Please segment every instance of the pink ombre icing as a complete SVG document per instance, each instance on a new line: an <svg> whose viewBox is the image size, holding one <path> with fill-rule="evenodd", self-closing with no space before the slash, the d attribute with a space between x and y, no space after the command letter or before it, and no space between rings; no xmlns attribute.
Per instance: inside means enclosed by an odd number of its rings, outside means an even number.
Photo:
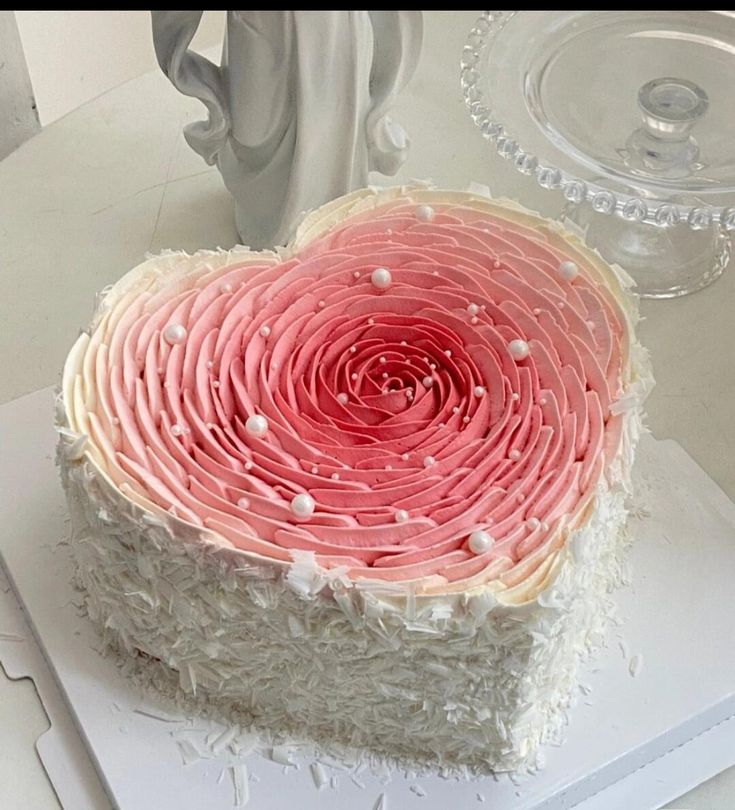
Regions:
<svg viewBox="0 0 735 810"><path fill-rule="evenodd" d="M510 585L527 575L563 542L563 529L579 519L618 448L621 416L611 416L609 406L621 391L625 322L615 298L588 261L590 256L508 214L441 200L438 191L431 222L420 221L413 203L403 197L341 220L284 262L270 253L236 265L148 279L129 289L95 325L81 361L75 419L88 435L94 461L131 500L217 534L241 550L289 562L292 549L314 551L323 567L346 566L350 577L472 584L498 579ZM311 518L297 517L290 504L298 493L308 493L317 505ZM477 555L467 545L470 532L485 530L496 542ZM266 417L269 430L259 438L244 428L253 413ZM385 290L371 284L371 272L378 267L389 269L392 281ZM507 345L517 338L528 343L529 356L516 361ZM185 339L171 343L163 334L171 324L185 327ZM571 258L579 267L574 279L563 278L558 266Z"/></svg>

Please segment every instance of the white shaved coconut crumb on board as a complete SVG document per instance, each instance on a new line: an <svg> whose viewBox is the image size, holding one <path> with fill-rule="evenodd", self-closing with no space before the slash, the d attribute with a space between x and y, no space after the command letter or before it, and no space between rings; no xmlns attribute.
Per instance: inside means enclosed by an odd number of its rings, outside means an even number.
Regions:
<svg viewBox="0 0 735 810"><path fill-rule="evenodd" d="M311 774L315 786L317 790L321 790L327 782L328 778L323 766L320 762L315 762L310 765Z"/></svg>
<svg viewBox="0 0 735 810"><path fill-rule="evenodd" d="M629 672L632 678L637 677L641 670L643 666L643 658L642 654L636 654L631 657L629 664Z"/></svg>
<svg viewBox="0 0 735 810"><path fill-rule="evenodd" d="M388 810L388 801L387 797L385 793L381 793L373 806L373 810Z"/></svg>
<svg viewBox="0 0 735 810"><path fill-rule="evenodd" d="M250 796L249 791L248 775L247 766L243 763L230 765L230 771L232 778L235 792L234 807L244 807L248 804Z"/></svg>

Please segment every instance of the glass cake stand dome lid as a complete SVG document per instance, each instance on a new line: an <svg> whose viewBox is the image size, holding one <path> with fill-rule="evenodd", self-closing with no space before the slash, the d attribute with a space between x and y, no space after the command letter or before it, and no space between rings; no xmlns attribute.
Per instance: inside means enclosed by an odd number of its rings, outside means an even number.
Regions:
<svg viewBox="0 0 735 810"><path fill-rule="evenodd" d="M735 14L729 11L575 12L486 12L473 29L463 53L462 86L473 119L503 157L513 160L519 171L534 175L542 186L561 189L571 202L590 201L596 210L665 226L687 220L692 227L706 227L720 220L727 228L735 227L735 177Z"/></svg>

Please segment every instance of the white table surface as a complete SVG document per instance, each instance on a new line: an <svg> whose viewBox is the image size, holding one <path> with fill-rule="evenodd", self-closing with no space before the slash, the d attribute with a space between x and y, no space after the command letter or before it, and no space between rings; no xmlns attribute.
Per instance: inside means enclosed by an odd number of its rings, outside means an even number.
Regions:
<svg viewBox="0 0 735 810"><path fill-rule="evenodd" d="M116 279L142 259L145 252L171 248L229 247L237 241L231 200L217 173L186 147L181 131L183 124L203 116L200 103L180 96L161 75L151 72L96 99L48 127L0 163L0 403L57 381L62 362L81 325L90 317L95 292ZM735 500L735 430L732 418L735 388L735 275L731 268L715 285L695 295L668 302L644 303L640 336L651 351L658 385L649 402L649 424L657 436L675 438ZM476 16L474 12L425 12L425 45L419 67L395 114L407 128L413 141L410 157L397 179L432 178L437 184L460 188L474 180L490 185L495 194L511 196L548 215L556 216L563 205L559 196L542 190L491 152L466 115L458 86L458 61L464 39ZM51 810L59 807L31 744L48 723L30 682L8 680L0 668L0 802L2 810ZM690 810L730 810L735 804L735 769L729 770L669 805Z"/></svg>

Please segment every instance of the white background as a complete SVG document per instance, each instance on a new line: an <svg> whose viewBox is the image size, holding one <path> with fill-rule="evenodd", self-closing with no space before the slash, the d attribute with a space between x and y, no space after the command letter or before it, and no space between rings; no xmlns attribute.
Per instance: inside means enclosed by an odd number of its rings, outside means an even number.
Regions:
<svg viewBox="0 0 735 810"><path fill-rule="evenodd" d="M149 11L16 11L16 19L37 104L41 125L46 126L77 107L125 81L155 68L157 64L152 43ZM192 45L196 51L221 43L225 20L225 12L206 11Z"/></svg>

